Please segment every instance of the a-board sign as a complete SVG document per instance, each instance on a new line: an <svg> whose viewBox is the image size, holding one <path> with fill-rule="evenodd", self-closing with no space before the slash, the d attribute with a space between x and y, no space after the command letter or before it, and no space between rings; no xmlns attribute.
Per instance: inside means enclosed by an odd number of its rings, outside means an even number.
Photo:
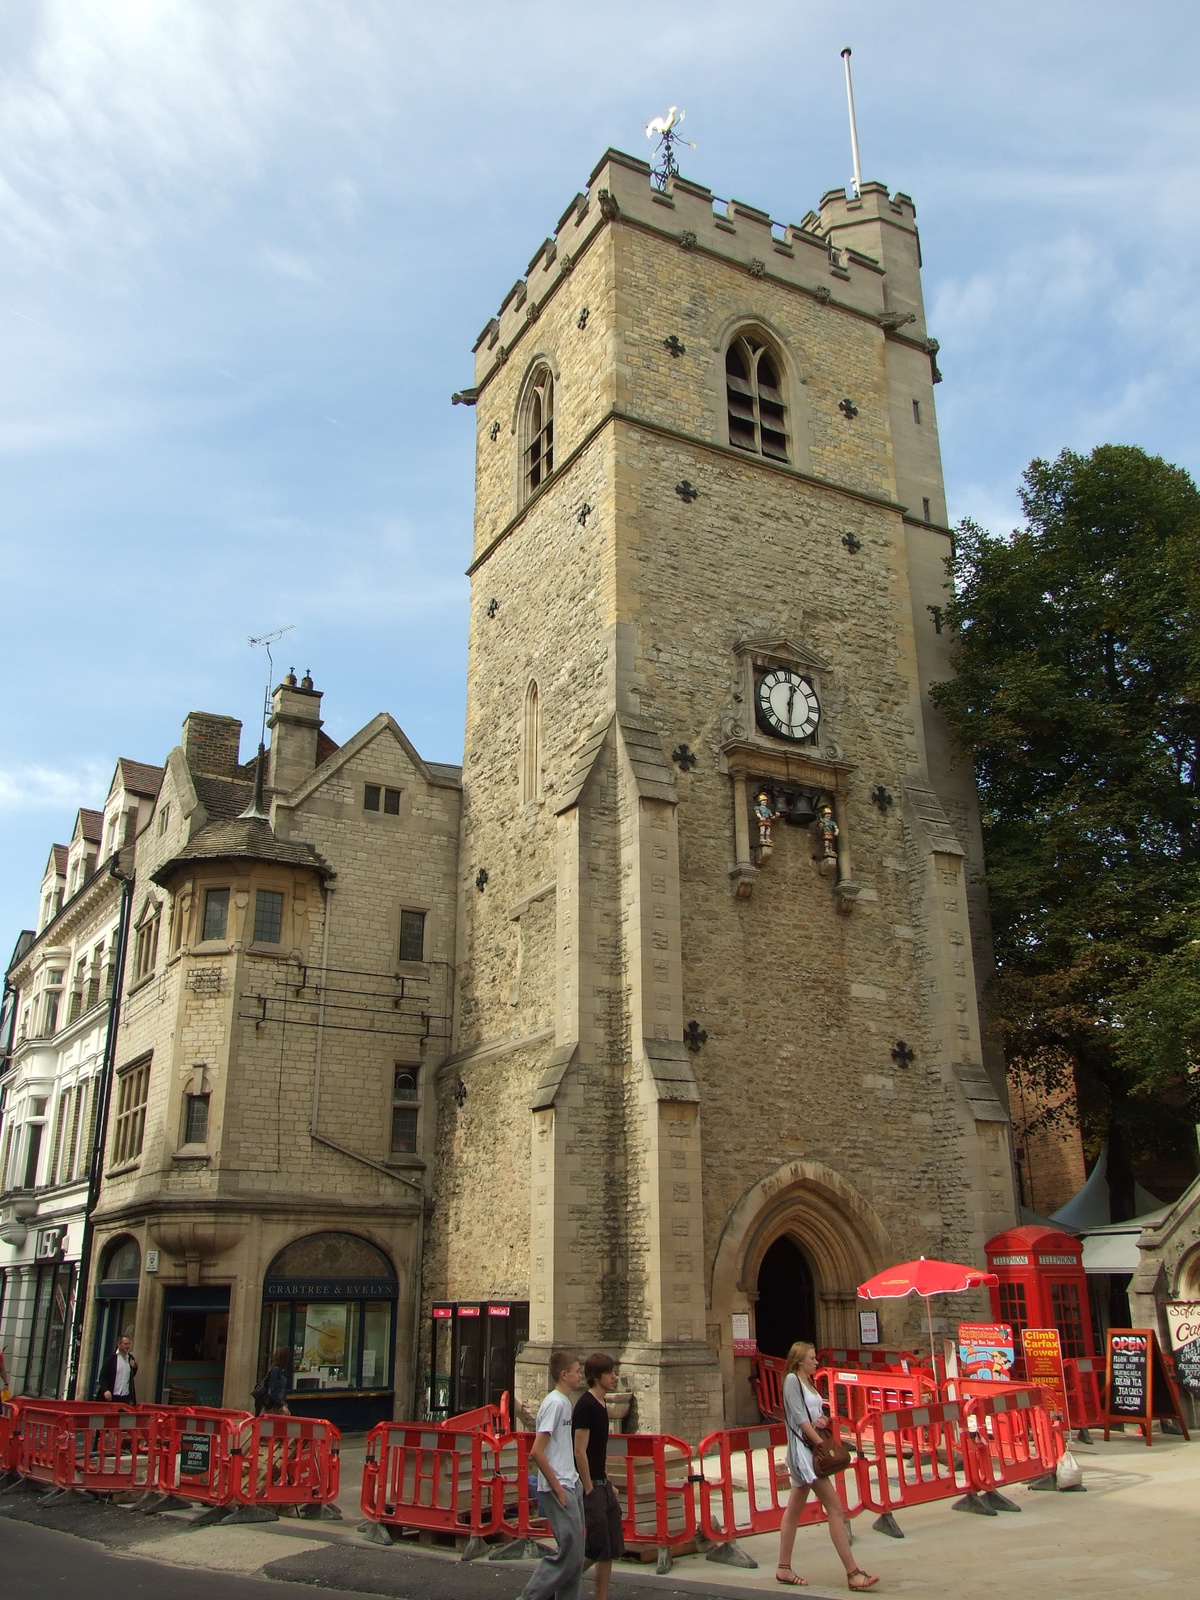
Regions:
<svg viewBox="0 0 1200 1600"><path fill-rule="evenodd" d="M859 1341L861 1346L874 1346L880 1343L878 1316L876 1311L860 1311L858 1312L859 1326Z"/></svg>
<svg viewBox="0 0 1200 1600"><path fill-rule="evenodd" d="M1015 1351L1011 1326L1002 1324L962 1323L958 1327L958 1363L960 1377L974 1381L1008 1381L1011 1376Z"/></svg>
<svg viewBox="0 0 1200 1600"><path fill-rule="evenodd" d="M181 1433L180 1440L179 1472L181 1476L196 1477L208 1477L211 1459L212 1435L205 1433Z"/></svg>
<svg viewBox="0 0 1200 1600"><path fill-rule="evenodd" d="M757 1352L757 1345L750 1332L750 1313L733 1313L731 1317L733 1354L737 1356L754 1356Z"/></svg>
<svg viewBox="0 0 1200 1600"><path fill-rule="evenodd" d="M1043 1389L1050 1409L1062 1417L1067 1415L1066 1389L1059 1331L1055 1328L1024 1328L1021 1335L1025 1367L1026 1381Z"/></svg>
<svg viewBox="0 0 1200 1600"><path fill-rule="evenodd" d="M1200 1393L1200 1301L1177 1301L1165 1303L1165 1309L1171 1346L1174 1358L1177 1381L1194 1393Z"/></svg>
<svg viewBox="0 0 1200 1600"><path fill-rule="evenodd" d="M1155 1332L1150 1329L1109 1328L1107 1338L1104 1432L1107 1441L1112 1423L1136 1422L1148 1446L1152 1440L1152 1424L1155 1419L1175 1419L1185 1436L1189 1438L1173 1382L1169 1378Z"/></svg>

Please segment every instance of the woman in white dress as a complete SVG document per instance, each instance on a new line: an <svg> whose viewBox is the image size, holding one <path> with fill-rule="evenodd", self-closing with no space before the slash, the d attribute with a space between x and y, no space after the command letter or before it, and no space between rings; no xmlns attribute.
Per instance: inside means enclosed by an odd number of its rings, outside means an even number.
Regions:
<svg viewBox="0 0 1200 1600"><path fill-rule="evenodd" d="M780 1551L775 1581L788 1586L806 1586L807 1580L795 1574L791 1566L792 1551L799 1518L810 1491L814 1491L826 1512L830 1536L845 1569L849 1588L856 1593L873 1588L879 1579L859 1569L852 1554L844 1512L832 1478L819 1478L814 1470L812 1449L823 1442L823 1434L831 1427L822 1400L811 1381L817 1369L816 1350L810 1342L798 1341L789 1350L783 1387L783 1402L788 1438L787 1461L792 1488L782 1517Z"/></svg>

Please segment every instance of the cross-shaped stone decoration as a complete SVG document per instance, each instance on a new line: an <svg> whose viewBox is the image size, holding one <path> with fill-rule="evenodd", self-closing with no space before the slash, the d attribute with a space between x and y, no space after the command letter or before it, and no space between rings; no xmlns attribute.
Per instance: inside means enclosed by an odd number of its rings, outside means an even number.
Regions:
<svg viewBox="0 0 1200 1600"><path fill-rule="evenodd" d="M681 743L672 753L672 759L682 770L689 771L695 767L698 759L695 753L691 751L686 743Z"/></svg>
<svg viewBox="0 0 1200 1600"><path fill-rule="evenodd" d="M694 1018L688 1024L684 1031L684 1042L687 1049L693 1053L697 1053L708 1038L706 1031L699 1027L697 1022Z"/></svg>
<svg viewBox="0 0 1200 1600"><path fill-rule="evenodd" d="M577 328L581 330L585 328L587 324L590 314L589 309L586 305L580 311L577 320Z"/></svg>
<svg viewBox="0 0 1200 1600"><path fill-rule="evenodd" d="M587 520L592 511L591 505L585 502L581 507L577 517L577 521L580 526L586 526Z"/></svg>
<svg viewBox="0 0 1200 1600"><path fill-rule="evenodd" d="M497 614L499 610L499 601L494 597L490 600L486 613L489 618L494 618Z"/></svg>
<svg viewBox="0 0 1200 1600"><path fill-rule="evenodd" d="M664 346L673 358L678 358L686 353L686 346L679 340L678 336L673 333L663 341Z"/></svg>
<svg viewBox="0 0 1200 1600"><path fill-rule="evenodd" d="M909 1045L902 1039L898 1039L891 1049L891 1058L898 1066L907 1069L915 1058L915 1053Z"/></svg>
<svg viewBox="0 0 1200 1600"><path fill-rule="evenodd" d="M884 816L894 802L893 797L882 784L877 784L875 788L871 791L870 798L873 803L880 811Z"/></svg>
<svg viewBox="0 0 1200 1600"><path fill-rule="evenodd" d="M855 555L862 547L862 543L852 531L847 531L843 536L841 540L842 544L850 554Z"/></svg>
<svg viewBox="0 0 1200 1600"><path fill-rule="evenodd" d="M460 1077L452 1096L457 1106L461 1109L469 1095L464 1081Z"/></svg>
<svg viewBox="0 0 1200 1600"><path fill-rule="evenodd" d="M489 879L489 875L486 868L481 867L478 872L475 879L475 885L478 891L482 893Z"/></svg>
<svg viewBox="0 0 1200 1600"><path fill-rule="evenodd" d="M858 407L848 397L842 399L839 403L838 409L843 413L847 420L851 420L858 415Z"/></svg>
<svg viewBox="0 0 1200 1600"><path fill-rule="evenodd" d="M495 442L498 437L500 430L500 423L498 420L493 422L489 431L489 436L492 442Z"/></svg>
<svg viewBox="0 0 1200 1600"><path fill-rule="evenodd" d="M685 478L675 487L675 491L685 503L691 503L698 497L699 491Z"/></svg>

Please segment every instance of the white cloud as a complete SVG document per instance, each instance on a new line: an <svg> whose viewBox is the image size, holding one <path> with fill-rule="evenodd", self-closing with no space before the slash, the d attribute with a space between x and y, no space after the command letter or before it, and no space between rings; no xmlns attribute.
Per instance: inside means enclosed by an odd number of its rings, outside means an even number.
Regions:
<svg viewBox="0 0 1200 1600"><path fill-rule="evenodd" d="M65 811L83 806L98 810L102 806L116 762L94 758L79 762L67 769L33 764L0 769L0 811Z"/></svg>

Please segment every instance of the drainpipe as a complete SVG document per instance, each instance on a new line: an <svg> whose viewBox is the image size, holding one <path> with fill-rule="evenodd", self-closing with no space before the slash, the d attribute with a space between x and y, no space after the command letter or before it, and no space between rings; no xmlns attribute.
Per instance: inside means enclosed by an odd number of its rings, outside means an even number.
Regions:
<svg viewBox="0 0 1200 1600"><path fill-rule="evenodd" d="M105 1045L101 1069L99 1098L89 1169L89 1177L68 1368L67 1399L76 1398L81 1349L91 1275L91 1255L94 1232L93 1214L99 1198L115 1064L122 989L135 876L122 873L119 865L121 852L116 850L109 860L109 873L121 883L121 897Z"/></svg>

